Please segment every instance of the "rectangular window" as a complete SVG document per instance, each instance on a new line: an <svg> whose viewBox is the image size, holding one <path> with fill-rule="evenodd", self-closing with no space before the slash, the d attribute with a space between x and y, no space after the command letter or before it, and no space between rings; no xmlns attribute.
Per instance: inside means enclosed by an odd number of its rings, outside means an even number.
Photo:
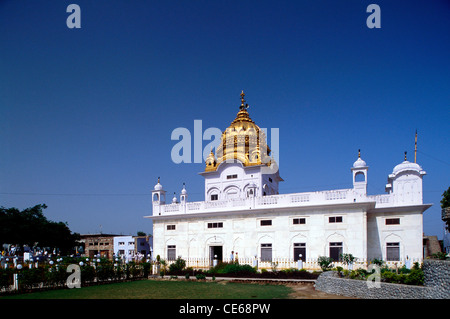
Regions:
<svg viewBox="0 0 450 319"><path fill-rule="evenodd" d="M305 262L306 260L306 243L294 243L294 261L298 261L300 259Z"/></svg>
<svg viewBox="0 0 450 319"><path fill-rule="evenodd" d="M211 201L219 200L218 199L218 194L215 194L211 195Z"/></svg>
<svg viewBox="0 0 450 319"><path fill-rule="evenodd" d="M174 245L168 245L167 248L167 259L170 260L176 260L176 246Z"/></svg>
<svg viewBox="0 0 450 319"><path fill-rule="evenodd" d="M385 219L385 225L399 225L400 223L400 218L389 218Z"/></svg>
<svg viewBox="0 0 450 319"><path fill-rule="evenodd" d="M394 243L387 243L386 246L386 260L389 261L399 261L400 259L400 246L398 242Z"/></svg>
<svg viewBox="0 0 450 319"><path fill-rule="evenodd" d="M223 228L223 222L216 222L212 223L208 223L207 227L210 228Z"/></svg>
<svg viewBox="0 0 450 319"><path fill-rule="evenodd" d="M237 179L237 174L232 174L234 175L227 175L227 179Z"/></svg>
<svg viewBox="0 0 450 319"><path fill-rule="evenodd" d="M334 217L329 217L329 223L342 223L343 219L343 217L341 216L336 216Z"/></svg>
<svg viewBox="0 0 450 319"><path fill-rule="evenodd" d="M343 251L343 246L342 242L330 242L329 247L329 256L335 261L340 261L341 259L341 255Z"/></svg>
<svg viewBox="0 0 450 319"><path fill-rule="evenodd" d="M302 224L306 224L306 219L304 218L294 218L293 220L293 224L295 225Z"/></svg>
<svg viewBox="0 0 450 319"><path fill-rule="evenodd" d="M260 223L261 226L271 226L272 224L272 220L261 220Z"/></svg>
<svg viewBox="0 0 450 319"><path fill-rule="evenodd" d="M176 229L176 225L167 225L167 230L175 230Z"/></svg>
<svg viewBox="0 0 450 319"><path fill-rule="evenodd" d="M124 255L125 254L125 250L119 250L118 253L120 255Z"/></svg>
<svg viewBox="0 0 450 319"><path fill-rule="evenodd" d="M272 244L261 244L261 261L266 262L271 262L272 260Z"/></svg>
<svg viewBox="0 0 450 319"><path fill-rule="evenodd" d="M119 242L119 245L122 246L126 243L123 242Z"/></svg>

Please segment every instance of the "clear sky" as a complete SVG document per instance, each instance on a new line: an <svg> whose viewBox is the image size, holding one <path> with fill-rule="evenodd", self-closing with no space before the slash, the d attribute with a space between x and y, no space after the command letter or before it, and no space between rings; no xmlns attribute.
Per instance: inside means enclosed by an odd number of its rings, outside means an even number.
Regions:
<svg viewBox="0 0 450 319"><path fill-rule="evenodd" d="M71 230L80 233L102 233L134 234L138 231L151 232L151 222L142 216L151 214L151 191L159 176L169 199L186 184L190 201L204 200L204 178L197 174L205 169L203 163L175 164L171 159L171 149L177 142L170 139L173 129L184 127L193 132L194 120L202 120L203 129L214 127L224 130L237 115L241 90L245 91L251 118L262 128L280 128L280 173L285 181L281 184L280 193L352 188L351 166L357 158L358 148L368 165L368 194L383 194L388 175L408 151L408 160L414 161L414 132L418 131L418 162L428 174L424 178L424 202L434 204L424 215L424 233L443 237L443 224L440 217L440 196L450 185L450 3L446 1L383 1L379 0L313 1L210 0L156 1L77 0L63 1L1 0L0 7L0 206L23 209L41 203L49 205L44 214L51 220L67 222ZM373 2L381 7L381 29L368 29L366 7ZM68 29L66 8L73 2L81 7L81 29Z"/></svg>

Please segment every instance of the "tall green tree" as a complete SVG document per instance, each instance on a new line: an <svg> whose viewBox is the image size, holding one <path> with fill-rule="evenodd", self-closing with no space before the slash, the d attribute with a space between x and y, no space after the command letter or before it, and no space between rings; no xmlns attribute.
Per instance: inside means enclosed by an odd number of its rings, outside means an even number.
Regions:
<svg viewBox="0 0 450 319"><path fill-rule="evenodd" d="M48 207L44 204L40 204L33 207L25 209L21 211L16 208L8 208L0 207L0 244L6 243L24 246L22 245L45 247L58 248L62 254L69 254L81 236L77 233L72 233L68 227L67 223L50 221L43 215L43 210Z"/></svg>
<svg viewBox="0 0 450 319"><path fill-rule="evenodd" d="M442 209L450 207L450 186L442 195L442 200L440 201ZM450 219L446 219L446 227L449 232L450 230Z"/></svg>

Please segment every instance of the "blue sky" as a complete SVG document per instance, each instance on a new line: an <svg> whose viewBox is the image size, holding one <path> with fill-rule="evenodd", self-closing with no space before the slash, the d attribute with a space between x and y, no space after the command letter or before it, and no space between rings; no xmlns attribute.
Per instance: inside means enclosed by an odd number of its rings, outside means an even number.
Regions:
<svg viewBox="0 0 450 319"><path fill-rule="evenodd" d="M171 131L180 126L193 131L194 119L202 120L203 128L216 127L224 130L237 115L241 90L245 90L250 116L261 128L280 128L280 174L284 179L280 193L302 192L353 187L350 168L357 157L358 148L369 167L369 194L383 194L388 175L403 159L405 150L412 162L414 154L414 132L418 130L418 163L428 172L424 179L424 202L435 204L424 215L424 233L442 238L443 226L440 216L440 196L450 185L450 151L448 139L450 131L450 5L448 1L249 1L193 1L80 1L22 1L2 0L0 6L0 206L22 208L47 203L46 216L51 220L67 222L73 232L134 234L138 231L151 232L151 223L142 217L151 214L151 191L158 177L168 193L179 192L186 181L190 201L204 200L203 164L174 164L171 159L171 150L177 141L171 141ZM73 2L81 7L81 29L68 29L66 7ZM381 29L368 29L366 7L373 2L381 7Z"/></svg>

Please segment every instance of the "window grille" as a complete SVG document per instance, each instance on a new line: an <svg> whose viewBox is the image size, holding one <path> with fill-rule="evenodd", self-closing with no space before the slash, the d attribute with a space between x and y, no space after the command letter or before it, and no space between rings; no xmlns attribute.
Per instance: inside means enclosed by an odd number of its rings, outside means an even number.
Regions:
<svg viewBox="0 0 450 319"><path fill-rule="evenodd" d="M261 244L261 261L270 262L272 261L272 244Z"/></svg>

